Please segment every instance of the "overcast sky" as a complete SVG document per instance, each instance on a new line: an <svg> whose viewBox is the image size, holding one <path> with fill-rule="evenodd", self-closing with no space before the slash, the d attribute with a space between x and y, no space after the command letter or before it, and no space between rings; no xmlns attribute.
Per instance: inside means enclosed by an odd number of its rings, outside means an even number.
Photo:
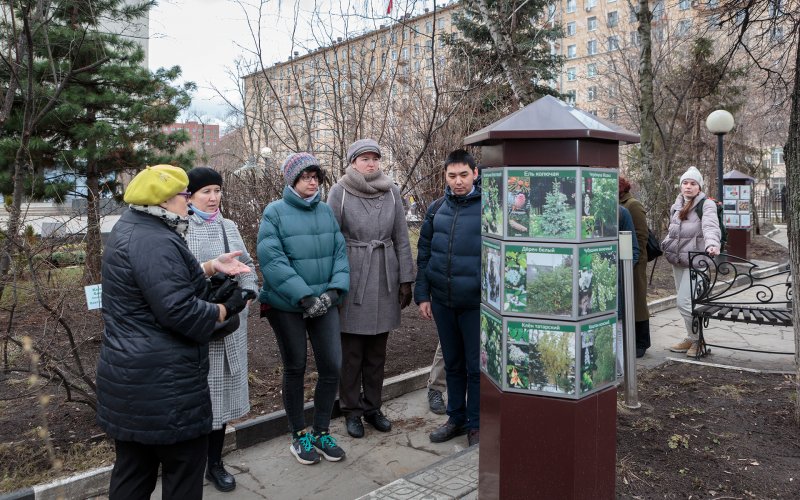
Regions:
<svg viewBox="0 0 800 500"><path fill-rule="evenodd" d="M242 57L252 60L254 43L247 21L248 14L253 23L257 25L259 0L159 0L158 5L150 11L149 65L151 69L179 65L183 71L183 79L197 83L198 88L189 114L197 113L208 118L224 119L229 108L212 87L219 89L232 100L239 102L234 82L227 73L237 58ZM320 44L310 40L334 36L343 29L339 24L346 19L349 23L348 31L368 28L384 22L388 0L335 0L333 11L330 6L332 0L272 0L265 3L261 17L263 59L267 65L286 60L292 51L292 30L296 27L295 39L303 46L293 48L303 54ZM422 0L394 0L392 17L396 18L403 9L412 9L420 13L426 2ZM323 13L327 19L310 21L314 11ZM300 20L295 24L295 10ZM342 10L352 15L341 15ZM373 17L368 22L364 17Z"/></svg>

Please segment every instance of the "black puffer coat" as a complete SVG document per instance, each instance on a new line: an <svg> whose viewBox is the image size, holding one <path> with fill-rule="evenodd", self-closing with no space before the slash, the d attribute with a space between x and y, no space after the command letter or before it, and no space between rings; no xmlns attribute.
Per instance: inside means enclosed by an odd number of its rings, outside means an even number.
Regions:
<svg viewBox="0 0 800 500"><path fill-rule="evenodd" d="M418 269L414 293L414 299L417 304L431 300L447 307L461 309L479 308L480 303L481 237L480 231L481 215L481 184L476 183L474 192L463 196L455 196L448 186L445 191L445 199L432 218L430 212L436 207L431 204L420 232L417 261Z"/></svg>
<svg viewBox="0 0 800 500"><path fill-rule="evenodd" d="M211 431L212 413L208 384L208 342L218 316L218 306L196 298L205 290L206 282L201 268L182 238L157 217L129 209L115 225L104 250L102 270L102 298L105 329L97 370L98 423L113 439L150 444L170 444L198 437Z"/></svg>

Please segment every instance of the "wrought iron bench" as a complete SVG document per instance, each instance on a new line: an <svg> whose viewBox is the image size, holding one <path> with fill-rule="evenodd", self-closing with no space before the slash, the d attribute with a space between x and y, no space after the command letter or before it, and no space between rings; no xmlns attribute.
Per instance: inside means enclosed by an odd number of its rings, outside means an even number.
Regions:
<svg viewBox="0 0 800 500"><path fill-rule="evenodd" d="M776 354L795 354L791 352L765 351L705 343L704 330L708 325L710 320L715 320L790 327L793 323L791 277L788 263L769 269L763 269L753 262L729 254L721 254L721 258L711 259L704 253L689 252L690 264L692 326L693 332L698 334L701 347L698 351L698 357L707 355L710 347L717 347L735 350Z"/></svg>

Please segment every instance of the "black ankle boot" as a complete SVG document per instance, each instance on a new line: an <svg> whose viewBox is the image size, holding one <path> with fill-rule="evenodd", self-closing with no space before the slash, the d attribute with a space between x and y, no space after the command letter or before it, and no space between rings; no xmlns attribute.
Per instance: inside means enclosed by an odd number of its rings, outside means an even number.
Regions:
<svg viewBox="0 0 800 500"><path fill-rule="evenodd" d="M229 492L235 489L236 483L234 476L225 469L222 462L214 464L208 464L207 471L205 477L220 491L225 492Z"/></svg>

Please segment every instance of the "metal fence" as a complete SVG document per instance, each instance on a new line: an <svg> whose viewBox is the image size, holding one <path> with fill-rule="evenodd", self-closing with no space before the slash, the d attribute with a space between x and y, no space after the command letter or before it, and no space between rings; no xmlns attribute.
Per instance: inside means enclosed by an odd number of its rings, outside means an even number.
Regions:
<svg viewBox="0 0 800 500"><path fill-rule="evenodd" d="M753 205L758 217L760 221L767 222L785 222L784 216L785 208L785 202L779 190L769 189L761 189L753 191Z"/></svg>

